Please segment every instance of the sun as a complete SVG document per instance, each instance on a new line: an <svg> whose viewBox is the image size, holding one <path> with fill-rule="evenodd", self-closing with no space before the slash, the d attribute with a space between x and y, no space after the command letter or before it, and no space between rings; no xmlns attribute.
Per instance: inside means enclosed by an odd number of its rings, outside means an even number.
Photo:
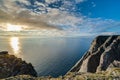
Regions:
<svg viewBox="0 0 120 80"><path fill-rule="evenodd" d="M23 28L19 25L13 25L8 23L7 26L7 31L21 31L22 29Z"/></svg>

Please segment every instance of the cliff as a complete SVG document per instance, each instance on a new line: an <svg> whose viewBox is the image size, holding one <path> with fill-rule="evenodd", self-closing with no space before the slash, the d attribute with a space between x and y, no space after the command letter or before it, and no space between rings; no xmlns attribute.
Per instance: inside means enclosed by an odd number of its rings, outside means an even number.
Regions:
<svg viewBox="0 0 120 80"><path fill-rule="evenodd" d="M31 63L29 63L29 64L24 61L23 62L21 58L18 58L13 55L9 55L7 51L3 51L1 52L0 53L0 78L5 78L18 75L26 75L24 74L28 75L37 76L37 74Z"/></svg>
<svg viewBox="0 0 120 80"><path fill-rule="evenodd" d="M116 67L120 68L120 36L114 35L116 36L99 36L94 39L89 50L86 53L78 62L70 71L71 72L89 72L96 73L94 72L104 71L111 67Z"/></svg>

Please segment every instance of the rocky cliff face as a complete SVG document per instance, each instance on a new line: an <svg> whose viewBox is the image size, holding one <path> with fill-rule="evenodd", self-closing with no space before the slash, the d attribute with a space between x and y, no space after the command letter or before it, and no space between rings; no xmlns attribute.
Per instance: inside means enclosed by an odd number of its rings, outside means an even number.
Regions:
<svg viewBox="0 0 120 80"><path fill-rule="evenodd" d="M32 64L29 63L29 64L24 61L23 62L21 58L18 58L13 55L9 55L7 51L2 51L4 52L0 52L0 78L6 78L12 76L21 75L25 74L28 75L37 76L37 74L35 70L32 65Z"/></svg>
<svg viewBox="0 0 120 80"><path fill-rule="evenodd" d="M94 39L89 50L86 53L78 62L70 71L71 72L92 72L92 73L101 71L105 70L104 71L110 68L111 67L119 67L120 69L120 36L116 35L114 36L99 36L95 38L97 39Z"/></svg>

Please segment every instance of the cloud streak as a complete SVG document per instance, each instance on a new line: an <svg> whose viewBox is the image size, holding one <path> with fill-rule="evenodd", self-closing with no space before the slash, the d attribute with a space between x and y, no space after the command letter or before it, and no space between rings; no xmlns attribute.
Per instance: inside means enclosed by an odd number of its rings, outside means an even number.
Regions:
<svg viewBox="0 0 120 80"><path fill-rule="evenodd" d="M0 24L5 23L9 23L7 22L14 24L24 25L28 26L24 29L29 30L33 30L42 31L37 33L40 34L47 34L47 32L48 31L50 31L49 33L52 35L51 33L59 35L77 35L100 34L107 32L109 32L108 29L115 29L116 27L119 28L120 24L120 22L108 19L96 18L90 18L85 16L81 14L79 14L79 16L73 13L72 12L76 10L76 5L77 3L81 3L87 0L46 0L42 2L37 1L37 0L34 2L30 2L30 0L1 0L0 5L1 10L0 11ZM4 30L4 28L1 24L1 30ZM118 30L117 32L113 32L118 34ZM48 30L46 31L43 30ZM110 31L112 32L112 30ZM58 34L59 33L61 34Z"/></svg>

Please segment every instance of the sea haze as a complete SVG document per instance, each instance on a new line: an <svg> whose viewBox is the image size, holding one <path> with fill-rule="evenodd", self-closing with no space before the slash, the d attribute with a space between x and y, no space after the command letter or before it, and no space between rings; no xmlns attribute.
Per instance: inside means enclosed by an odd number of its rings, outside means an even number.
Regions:
<svg viewBox="0 0 120 80"><path fill-rule="evenodd" d="M32 63L36 70L39 76L46 76L50 75L54 77L56 77L62 75L63 75L72 68L72 67L82 56L88 49L92 41L93 37L65 37L53 38L49 38L31 37L21 37L17 36L11 37L2 37L1 35L0 42L0 51L5 50L9 51L10 55L11 54L17 55L16 56L21 58L26 61Z"/></svg>

